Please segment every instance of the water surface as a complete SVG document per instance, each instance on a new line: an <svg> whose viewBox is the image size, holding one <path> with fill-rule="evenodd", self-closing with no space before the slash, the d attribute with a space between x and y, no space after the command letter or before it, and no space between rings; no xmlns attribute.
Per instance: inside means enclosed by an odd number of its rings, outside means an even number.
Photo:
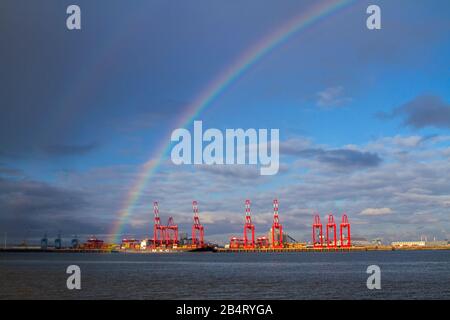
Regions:
<svg viewBox="0 0 450 320"><path fill-rule="evenodd" d="M217 253L137 254L44 253L0 253L0 299L223 299L450 299L450 251L380 251L375 252L315 253ZM66 267L71 264L80 265L82 290L68 290L66 286ZM366 270L368 265L378 265L382 270L381 290L368 290L366 286L367 277Z"/></svg>

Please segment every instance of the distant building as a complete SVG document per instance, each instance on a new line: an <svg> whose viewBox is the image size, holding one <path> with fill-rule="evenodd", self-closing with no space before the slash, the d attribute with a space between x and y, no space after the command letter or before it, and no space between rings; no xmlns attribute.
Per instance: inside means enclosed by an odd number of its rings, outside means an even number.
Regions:
<svg viewBox="0 0 450 320"><path fill-rule="evenodd" d="M437 247L448 246L448 241L438 241L434 240L436 241L426 241L426 246L429 247Z"/></svg>
<svg viewBox="0 0 450 320"><path fill-rule="evenodd" d="M375 244L371 242L367 239L363 237L352 237L351 240L351 244L354 246L371 246L375 245Z"/></svg>
<svg viewBox="0 0 450 320"><path fill-rule="evenodd" d="M43 250L47 250L48 244L48 240L47 235L43 235L45 236L41 239L41 249Z"/></svg>
<svg viewBox="0 0 450 320"><path fill-rule="evenodd" d="M143 239L140 244L140 248L141 250L145 250L152 245L151 244L151 243L149 239Z"/></svg>
<svg viewBox="0 0 450 320"><path fill-rule="evenodd" d="M121 245L121 249L125 250L128 249L133 249L131 250L139 249L141 246L141 241L137 239L133 238L129 239L123 239Z"/></svg>
<svg viewBox="0 0 450 320"><path fill-rule="evenodd" d="M187 240L189 237L188 233L184 232L183 232L181 233L180 234L180 240Z"/></svg>
<svg viewBox="0 0 450 320"><path fill-rule="evenodd" d="M289 235L285 232L283 232L282 237L282 241L285 245L287 243L291 243L298 242ZM270 245L272 245L272 229L271 227L266 235L266 236L268 240Z"/></svg>
<svg viewBox="0 0 450 320"><path fill-rule="evenodd" d="M190 238L189 237L188 233L181 233L180 236L180 240L179 238L180 244L181 245L188 245L192 244L192 239Z"/></svg>
<svg viewBox="0 0 450 320"><path fill-rule="evenodd" d="M376 239L372 239L371 242L373 244L377 246L381 246L382 244L382 239L378 238L374 238Z"/></svg>
<svg viewBox="0 0 450 320"><path fill-rule="evenodd" d="M424 241L396 241L391 243L391 245L394 247L422 247L426 246L426 242Z"/></svg>
<svg viewBox="0 0 450 320"><path fill-rule="evenodd" d="M104 241L96 238L97 237L90 237L83 246L86 249L102 249L104 245Z"/></svg>
<svg viewBox="0 0 450 320"><path fill-rule="evenodd" d="M62 241L60 233L58 233L58 235L54 242L54 245L55 249L61 249L62 247Z"/></svg>
<svg viewBox="0 0 450 320"><path fill-rule="evenodd" d="M400 241L392 242L391 245L395 247L444 247L449 245L449 243L447 240L441 241L432 240L434 241L428 241L421 239L423 240L417 241Z"/></svg>
<svg viewBox="0 0 450 320"><path fill-rule="evenodd" d="M75 249L76 248L78 248L80 244L78 239L79 238L75 237L71 240L71 247Z"/></svg>

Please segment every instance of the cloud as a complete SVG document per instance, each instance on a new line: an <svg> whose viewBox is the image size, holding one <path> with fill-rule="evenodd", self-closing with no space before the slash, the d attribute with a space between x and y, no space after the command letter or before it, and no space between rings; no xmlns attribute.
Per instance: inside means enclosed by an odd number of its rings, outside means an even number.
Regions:
<svg viewBox="0 0 450 320"><path fill-rule="evenodd" d="M150 108L145 108L145 110L134 113L118 118L112 120L111 122L115 129L124 133L130 133L137 131L153 129L162 125L170 125L170 120L172 115L181 113L189 102L170 99L168 100L153 102Z"/></svg>
<svg viewBox="0 0 450 320"><path fill-rule="evenodd" d="M417 97L411 101L401 106L396 108L390 113L382 113L378 115L382 118L393 118L398 117L402 118L405 125L418 129L429 127L448 129L450 128L450 104L446 102L440 97L429 95L425 95Z"/></svg>
<svg viewBox="0 0 450 320"><path fill-rule="evenodd" d="M0 164L0 175L9 176L19 176L23 174L23 173L21 170L9 167L2 166L2 164Z"/></svg>
<svg viewBox="0 0 450 320"><path fill-rule="evenodd" d="M200 170L203 170L211 173L215 175L219 175L241 180L243 179L248 180L248 179L252 180L257 179L261 176L259 169L256 165L196 165L195 167Z"/></svg>
<svg viewBox="0 0 450 320"><path fill-rule="evenodd" d="M280 151L281 155L292 155L307 158L312 158L322 163L338 168L358 169L359 168L375 167L380 165L382 161L381 157L376 153L347 148L337 149L326 149L322 147L313 147L310 143L300 139L294 139L280 143Z"/></svg>
<svg viewBox="0 0 450 320"><path fill-rule="evenodd" d="M382 143L391 144L399 147L408 148L416 147L417 146L424 141L425 141L425 138L421 136L409 136L405 137L397 135L397 136L392 137L383 139L383 140L379 142Z"/></svg>
<svg viewBox="0 0 450 320"><path fill-rule="evenodd" d="M84 232L92 232L100 230L98 223L95 218L89 215L88 204L89 195L87 193L77 190L54 186L47 183L24 179L8 179L0 178L0 225L8 230L9 238L13 239L22 236L26 232L30 232L32 236L40 236L47 231L57 232L57 230L62 230L67 234L72 234Z"/></svg>
<svg viewBox="0 0 450 320"><path fill-rule="evenodd" d="M317 93L317 106L325 108L330 108L343 106L343 105L352 101L352 99L348 97L344 96L344 89L341 85L336 87L330 87L324 90Z"/></svg>
<svg viewBox="0 0 450 320"><path fill-rule="evenodd" d="M91 143L87 144L59 144L51 145L44 147L43 146L44 153L45 152L50 155L57 156L65 156L80 155L84 155L89 153L98 147L98 144L94 143Z"/></svg>
<svg viewBox="0 0 450 320"><path fill-rule="evenodd" d="M396 196L410 202L419 202L423 204L427 203L428 204L439 207L440 206L446 208L446 207L450 207L450 196L448 195L436 195L424 194L423 190L422 193L418 193L412 192L415 190L408 190L408 192L404 193L397 193Z"/></svg>
<svg viewBox="0 0 450 320"><path fill-rule="evenodd" d="M296 137L298 138L294 138L284 141L283 140L280 144L280 153L284 154L293 155L297 155L301 154L304 150L311 148L313 144L311 140L307 138L301 137Z"/></svg>
<svg viewBox="0 0 450 320"><path fill-rule="evenodd" d="M147 184L122 228L124 234L141 238L152 234L149 226L152 222L151 201L159 200L161 217L164 222L172 215L182 232L189 232L192 224L192 200L199 200L200 220L206 225L206 239L225 242L230 234L241 235L244 218L244 202L246 198L252 200L252 215L258 235L266 233L271 224L272 199L278 198L280 202L280 219L286 232L299 241L310 241L310 227L314 211L318 211L323 219L328 212L333 212L338 220L344 211L348 214L354 233L369 238L382 237L386 239L414 239L418 233L444 238L450 222L448 216L450 167L447 159L437 158L423 163L415 160L417 149L412 149L411 161L403 162L385 154L390 160L381 163L372 170L360 170L350 173L333 169L326 162L318 161L321 151L311 156L311 161L301 161L304 169L300 176L281 175L276 179L262 179L259 175L248 172L249 176L239 177L246 172L238 166L229 167L235 172L227 172L224 168L176 166L166 162ZM93 234L100 235L107 232L118 218L117 212L121 208L133 183L138 178L136 166L112 166L105 168L97 168L82 172L70 172L54 185L33 181L0 180L0 224L11 234L23 232L26 228L37 230L34 234L39 237L44 231L57 232L60 228L64 234ZM301 154L305 148L332 151L309 144L296 148L291 144L292 149ZM438 221L423 225L424 217L430 221ZM444 146L433 151L439 155ZM363 155L362 151L350 150Z"/></svg>
<svg viewBox="0 0 450 320"><path fill-rule="evenodd" d="M316 150L310 150L311 154L316 157L320 161L338 167L358 168L371 167L375 167L379 165L382 161L378 154L369 152L363 152L356 150L345 149L327 150L323 150L320 149Z"/></svg>
<svg viewBox="0 0 450 320"><path fill-rule="evenodd" d="M388 215L392 213L392 209L388 208L367 208L360 212L361 217L362 216L377 216Z"/></svg>

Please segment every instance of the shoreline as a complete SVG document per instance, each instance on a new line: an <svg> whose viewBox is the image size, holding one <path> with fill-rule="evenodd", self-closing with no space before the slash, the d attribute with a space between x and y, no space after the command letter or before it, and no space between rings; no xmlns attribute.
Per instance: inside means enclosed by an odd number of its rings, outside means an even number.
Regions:
<svg viewBox="0 0 450 320"><path fill-rule="evenodd" d="M170 248L166 248L147 250L127 250L105 249L74 249L68 248L56 249L52 248L44 249L31 247L25 248L14 247L8 248L0 248L0 253L12 252L19 253L87 253L132 254L164 254L187 253L199 253L203 252L224 253L282 253L305 252L319 252L323 253L338 252L358 252L381 251L434 251L438 250L441 251L450 250L450 246L442 247L402 247L381 246L377 247L362 247L340 248L266 248L248 249L242 248L238 249L220 248L210 248L205 250L201 250L182 248L174 249Z"/></svg>

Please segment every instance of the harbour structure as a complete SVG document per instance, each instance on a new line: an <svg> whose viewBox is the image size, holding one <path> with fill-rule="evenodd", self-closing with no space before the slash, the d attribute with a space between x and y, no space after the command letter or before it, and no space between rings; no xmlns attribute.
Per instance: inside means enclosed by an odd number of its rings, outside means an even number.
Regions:
<svg viewBox="0 0 450 320"><path fill-rule="evenodd" d="M141 241L139 239L133 238L123 238L122 241L120 248L123 250L133 250L140 249L141 245Z"/></svg>
<svg viewBox="0 0 450 320"><path fill-rule="evenodd" d="M46 250L48 246L48 241L47 234L45 234L41 240L40 242L40 246L42 250Z"/></svg>
<svg viewBox="0 0 450 320"><path fill-rule="evenodd" d="M449 242L447 241L430 241L420 240L418 241L395 241L391 243L392 248L393 247L401 248L403 247L407 248L418 247L443 247L448 246Z"/></svg>
<svg viewBox="0 0 450 320"><path fill-rule="evenodd" d="M200 222L200 220L198 210L198 205L197 201L193 201L193 211L194 217L193 215L192 236L192 245L195 247L200 248L204 246L204 227Z"/></svg>
<svg viewBox="0 0 450 320"><path fill-rule="evenodd" d="M77 236L76 235L72 238L71 243L71 248L74 249L78 248L80 244Z"/></svg>
<svg viewBox="0 0 450 320"><path fill-rule="evenodd" d="M247 248L255 248L255 227L253 223L252 224L251 213L250 204L250 200L247 199L245 202L245 214L244 235L244 247ZM248 238L248 234L249 230L251 235L250 239Z"/></svg>
<svg viewBox="0 0 450 320"><path fill-rule="evenodd" d="M174 248L178 246L179 239L178 241L178 227L177 223L176 225L172 216L171 215L168 219L167 225L165 227L165 236L166 236L165 240L166 246L170 246Z"/></svg>
<svg viewBox="0 0 450 320"><path fill-rule="evenodd" d="M337 228L336 223L334 217L331 212L328 216L326 227L326 237L324 242L323 227L320 218L319 214L315 214L312 226L312 244L313 248L319 249L324 248L348 248L352 247L351 236L351 226L349 222L347 214L344 213L339 227L339 241L337 238L337 234L336 232Z"/></svg>
<svg viewBox="0 0 450 320"><path fill-rule="evenodd" d="M165 226L161 225L161 222L159 214L159 207L158 202L155 201L153 205L154 209L154 218L153 239L153 247L156 248L157 246L161 246L164 244L165 234Z"/></svg>
<svg viewBox="0 0 450 320"><path fill-rule="evenodd" d="M351 247L351 227L346 214L344 213L342 217L342 220L340 226L340 246L343 247Z"/></svg>
<svg viewBox="0 0 450 320"><path fill-rule="evenodd" d="M372 241L359 237L351 237L351 226L346 212L342 216L338 227L333 213L328 214L325 219L326 225L322 224L319 214L315 213L312 225L312 243L298 242L286 233L280 221L278 199L273 199L273 221L270 229L265 235L255 236L255 226L252 220L250 199L245 201L245 218L242 238L234 236L230 238L229 244L222 248L205 242L205 229L200 220L197 200L192 202L193 217L192 232L192 238L189 238L188 233L182 233L180 238L178 226L174 221L173 217L169 217L166 225L161 224L158 202L153 203L154 214L153 237L145 237L142 241L135 238L123 238L121 245L108 244L92 235L86 242L80 244L76 236L72 239L71 246L66 248L62 247L61 233L59 232L53 247L49 247L47 235L42 238L40 247L30 248L22 246L7 248L3 250L33 250L67 252L73 251L80 252L111 252L115 251L134 252L165 252L198 251L241 252L300 252L317 251L324 252L347 251L398 250L407 250L450 249L449 241L428 241L422 237L420 241L395 241L388 245L383 245L379 238Z"/></svg>
<svg viewBox="0 0 450 320"><path fill-rule="evenodd" d="M61 232L58 232L58 234L54 242L54 245L55 249L61 249L62 247L62 243Z"/></svg>
<svg viewBox="0 0 450 320"><path fill-rule="evenodd" d="M277 199L273 199L273 222L271 230L272 239L271 246L275 248L282 248L283 246L283 229L281 223L280 225L278 210L279 207Z"/></svg>
<svg viewBox="0 0 450 320"><path fill-rule="evenodd" d="M320 220L320 217L317 213L314 217L314 221L312 227L312 239L313 247L323 247L323 228L322 224Z"/></svg>
<svg viewBox="0 0 450 320"><path fill-rule="evenodd" d="M96 249L96 250L105 248L104 247L104 241L100 239L98 239L94 236L92 236L82 245L83 249Z"/></svg>
<svg viewBox="0 0 450 320"><path fill-rule="evenodd" d="M241 249L275 248L283 248L285 244L285 235L283 232L283 228L279 218L279 204L277 199L273 199L273 222L269 234L260 236L255 239L255 226L252 221L251 212L251 202L247 199L245 202L245 217L243 238L232 236L227 247L232 250Z"/></svg>
<svg viewBox="0 0 450 320"><path fill-rule="evenodd" d="M326 226L326 244L328 248L335 248L338 246L337 245L336 224L334 218L334 216L330 213L328 216L328 222Z"/></svg>

